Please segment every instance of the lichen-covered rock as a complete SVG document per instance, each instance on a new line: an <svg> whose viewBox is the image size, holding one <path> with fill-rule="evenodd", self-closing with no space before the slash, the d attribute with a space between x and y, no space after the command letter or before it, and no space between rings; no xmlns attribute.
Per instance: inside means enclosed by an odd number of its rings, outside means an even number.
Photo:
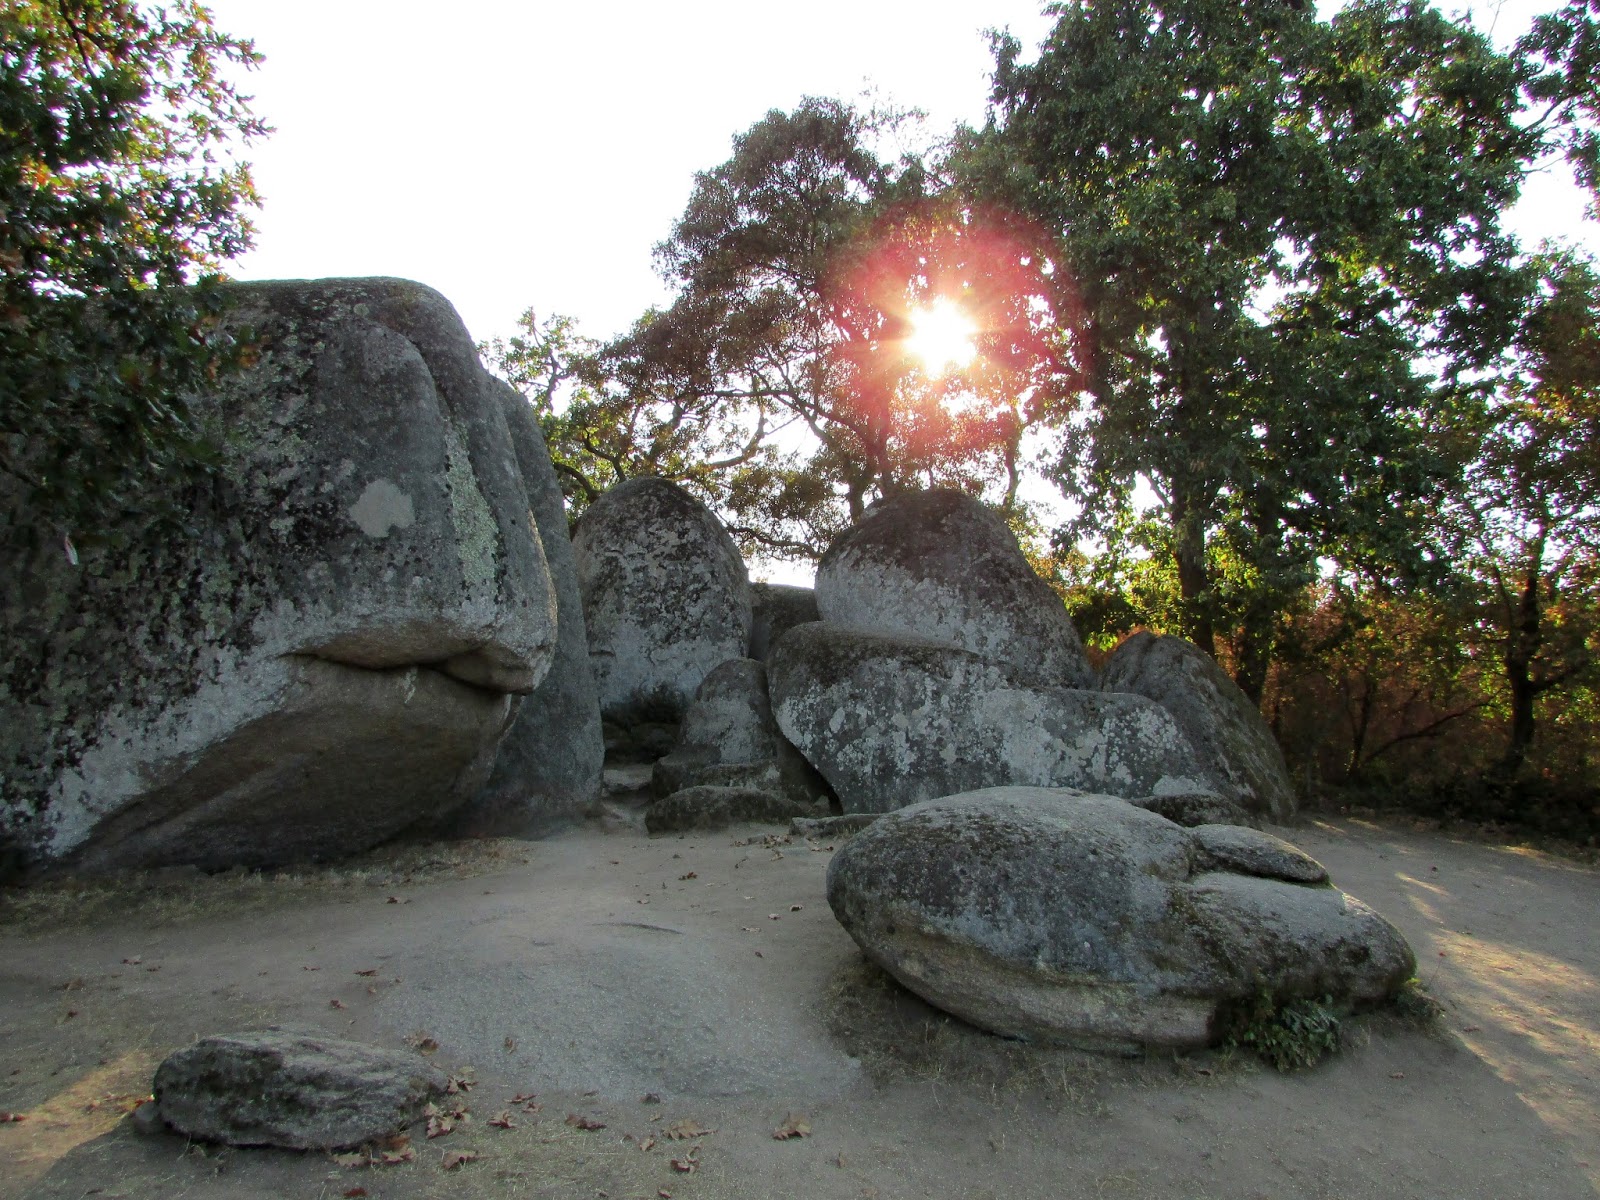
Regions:
<svg viewBox="0 0 1600 1200"><path fill-rule="evenodd" d="M893 639L842 630L824 622L795 627L773 649L769 665L772 706L779 729L832 786L845 813L885 812L938 796L1003 784L1076 787L1132 797L1213 790L1214 784L1196 771L1194 751L1165 710L1144 697L1040 686L1031 672L938 643Z"/></svg>
<svg viewBox="0 0 1600 1200"><path fill-rule="evenodd" d="M809 812L829 794L826 783L778 730L770 706L766 667L753 659L733 659L718 666L705 677L684 717L673 752L656 761L651 788L659 798L689 787L706 786L758 788L787 798L795 812Z"/></svg>
<svg viewBox="0 0 1600 1200"><path fill-rule="evenodd" d="M206 1038L169 1056L156 1071L153 1087L155 1113L168 1127L193 1139L239 1146L268 1146L307 1150L329 1150L353 1147L396 1134L422 1118L426 1104L445 1095L448 1078L416 1055L353 1042L269 1029Z"/></svg>
<svg viewBox="0 0 1600 1200"><path fill-rule="evenodd" d="M834 540L818 566L816 593L821 620L844 628L890 637L936 641L1030 673L1046 686L1093 688L1095 677L1062 601L1032 570L1008 527L994 511L965 493L939 489L898 496L875 505L862 522Z"/></svg>
<svg viewBox="0 0 1600 1200"><path fill-rule="evenodd" d="M806 803L777 791L741 786L691 786L656 801L645 812L646 831L654 834L702 829L722 829L732 824L748 822L786 823L795 817L810 817L826 813L826 808L814 802Z"/></svg>
<svg viewBox="0 0 1600 1200"><path fill-rule="evenodd" d="M749 640L752 610L747 571L734 543L713 512L671 482L649 477L631 479L610 490L586 510L574 530L573 541L591 657L603 718L623 731L649 731L640 752L653 758L669 749L670 738L704 677L720 663L743 656Z"/></svg>
<svg viewBox="0 0 1600 1200"><path fill-rule="evenodd" d="M196 401L198 416L218 429L224 454L215 479L180 499L189 521L185 534L128 532L124 548L82 540L80 565L69 564L57 537L37 544L0 578L0 642L8 668L0 688L0 825L36 862L65 861L86 869L191 863L210 868L350 854L460 805L481 787L515 694L534 689L547 671L555 644L555 602L495 385L449 302L426 287L394 279L235 284L230 325L255 339L254 364ZM25 544L33 516L14 503L0 513L0 533L14 548Z"/></svg>
<svg viewBox="0 0 1600 1200"><path fill-rule="evenodd" d="M820 620L814 588L754 582L751 586L753 608L752 625L748 657L765 663L771 647L787 631L797 625Z"/></svg>
<svg viewBox="0 0 1600 1200"><path fill-rule="evenodd" d="M520 471L556 597L557 639L552 665L539 687L521 700L511 725L501 740L489 781L451 826L456 833L474 835L524 835L540 832L581 815L600 795L604 753L598 698L589 658L582 606L564 501L541 430L527 399L504 383L499 392Z"/></svg>
<svg viewBox="0 0 1600 1200"><path fill-rule="evenodd" d="M839 849L827 872L827 896L837 918L870 958L931 1003L972 1023L1004 1035L1119 1051L1202 1046L1217 1039L1230 1007L1266 994L1278 1001L1325 996L1356 1005L1393 997L1415 969L1414 957L1397 929L1364 905L1330 886L1241 873L1206 850L1207 832L1188 830L1116 798L1055 789L995 788L927 801L882 817ZM1267 835L1230 826L1224 836L1236 862L1248 859L1256 867L1293 860ZM1243 848L1257 842L1254 859Z"/></svg>
<svg viewBox="0 0 1600 1200"><path fill-rule="evenodd" d="M1236 800L1210 792L1180 792L1168 794L1129 798L1129 802L1183 826L1222 825L1257 826L1260 821Z"/></svg>
<svg viewBox="0 0 1600 1200"><path fill-rule="evenodd" d="M1170 712L1196 749L1207 772L1225 782L1228 794L1237 796L1248 810L1282 822L1295 812L1295 797L1281 749L1258 709L1210 656L1185 639L1140 632L1120 643L1102 669L1101 686L1107 692L1134 693L1152 699Z"/></svg>

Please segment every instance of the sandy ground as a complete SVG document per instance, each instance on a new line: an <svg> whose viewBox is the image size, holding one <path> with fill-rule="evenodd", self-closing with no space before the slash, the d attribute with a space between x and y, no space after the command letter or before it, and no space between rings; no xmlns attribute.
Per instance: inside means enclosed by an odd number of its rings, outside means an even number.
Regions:
<svg viewBox="0 0 1600 1200"><path fill-rule="evenodd" d="M1344 820L1280 831L1326 863L1339 884L1393 918L1417 948L1423 981L1446 1011L1431 1033L1388 1017L1350 1022L1345 1053L1318 1069L1284 1076L1234 1053L1123 1061L1005 1043L936 1014L871 970L828 911L821 885L830 847L776 839L770 829L652 840L614 822L536 843L478 843L464 852L415 849L356 868L278 878L163 876L12 900L0 931L0 1110L24 1117L0 1126L0 1197L107 1197L890 1197L1459 1198L1563 1200L1600 1194L1600 873L1543 856ZM441 1066L473 1069L469 1119L445 1138L414 1137L411 1162L349 1167L326 1155L207 1147L137 1133L126 1118L162 1055L198 1036L269 1023L299 1025L391 1045L433 1038ZM773 1138L792 1117L810 1128L806 1137ZM447 1152L478 1157L447 1171Z"/></svg>

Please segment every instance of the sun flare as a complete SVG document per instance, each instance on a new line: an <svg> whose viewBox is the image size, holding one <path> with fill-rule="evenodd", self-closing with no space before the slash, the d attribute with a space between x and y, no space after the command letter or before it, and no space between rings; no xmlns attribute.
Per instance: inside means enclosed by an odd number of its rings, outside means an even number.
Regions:
<svg viewBox="0 0 1600 1200"><path fill-rule="evenodd" d="M906 352L919 360L930 374L939 375L952 368L957 369L967 367L976 355L976 327L954 302L939 300L928 306L914 310L909 315L911 330L904 343Z"/></svg>

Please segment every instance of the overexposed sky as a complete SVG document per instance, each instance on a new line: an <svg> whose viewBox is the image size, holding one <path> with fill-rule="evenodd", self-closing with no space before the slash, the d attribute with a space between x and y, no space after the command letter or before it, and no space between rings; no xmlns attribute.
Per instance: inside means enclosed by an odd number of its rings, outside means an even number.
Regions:
<svg viewBox="0 0 1600 1200"><path fill-rule="evenodd" d="M870 85L884 101L925 110L932 135L984 117L992 59L984 30L1007 27L1027 46L1036 46L1052 24L1034 0L811 0L804 4L733 0L517 3L500 0L209 0L220 30L254 40L267 61L243 80L255 110L276 132L247 151L263 198L256 249L229 268L242 279L372 275L404 276L437 288L453 302L478 341L510 333L523 310L569 314L593 338L620 333L650 305L668 298L650 257L689 197L695 173L725 161L733 138L773 108L792 109L806 94L855 99ZM1561 167L1531 180L1513 223L1529 242L1555 235L1600 249L1596 225L1583 219L1584 199ZM1474 21L1506 45L1560 0L1474 0ZM759 563L758 573L782 581L802 581L800 569Z"/></svg>
<svg viewBox="0 0 1600 1200"><path fill-rule="evenodd" d="M1029 45L1049 28L1033 0L939 1L857 0L568 3L383 0L211 0L218 28L254 40L267 61L245 80L257 113L277 129L249 152L263 199L256 249L231 269L240 278L384 274L409 277L437 288L453 301L477 339L508 333L524 308L572 314L593 337L620 332L665 293L652 268L651 249L685 207L695 174L727 159L733 137L774 108L791 109L805 94L856 97L869 82L898 104L927 109L933 129L983 117L991 59L983 29L1008 26Z"/></svg>
<svg viewBox="0 0 1600 1200"><path fill-rule="evenodd" d="M694 173L726 160L733 137L773 108L792 108L805 94L857 97L869 83L890 101L927 110L932 131L983 118L991 57L983 30L1006 27L1032 47L1051 25L1034 0L827 0L782 4L729 0L689 2L507 3L500 0L210 0L219 29L255 40L267 62L245 79L256 109L277 131L248 152L264 199L256 249L232 267L246 279L382 274L412 278L437 288L454 302L476 339L508 333L524 308L569 313L590 336L609 337L665 294L649 256L689 198ZM1581 227L1582 199L1559 172L1534 180L1518 221L1531 237L1555 233L1596 241L1594 225ZM1477 0L1474 19L1504 43L1558 0Z"/></svg>

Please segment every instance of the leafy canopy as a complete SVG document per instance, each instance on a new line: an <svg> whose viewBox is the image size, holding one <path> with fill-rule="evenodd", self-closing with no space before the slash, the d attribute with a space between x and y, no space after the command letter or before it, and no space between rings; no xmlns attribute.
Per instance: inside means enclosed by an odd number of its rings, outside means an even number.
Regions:
<svg viewBox="0 0 1600 1200"><path fill-rule="evenodd" d="M61 533L91 532L97 519L150 493L150 478L202 461L206 451L182 397L211 378L228 355L208 318L216 304L208 288L185 288L249 246L252 229L241 211L257 202L247 167L231 160L229 146L265 133L225 73L259 61L251 44L217 32L207 11L193 0L151 6L131 0L13 0L0 9L0 472L29 491L39 522Z"/></svg>

